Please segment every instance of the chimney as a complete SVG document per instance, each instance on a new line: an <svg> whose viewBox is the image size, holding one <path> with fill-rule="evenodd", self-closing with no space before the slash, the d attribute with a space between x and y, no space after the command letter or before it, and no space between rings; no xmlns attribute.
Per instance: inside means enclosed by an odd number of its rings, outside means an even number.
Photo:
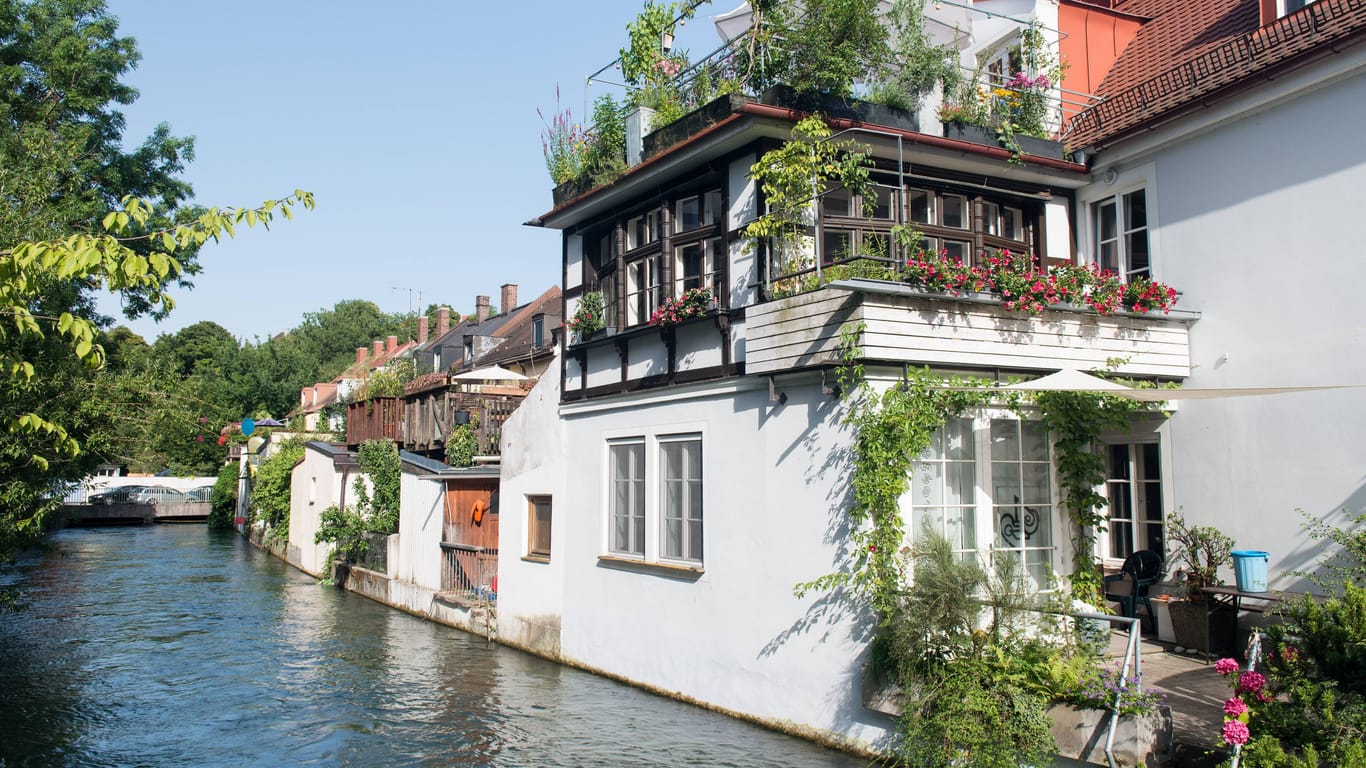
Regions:
<svg viewBox="0 0 1366 768"><path fill-rule="evenodd" d="M417 342L420 344L424 344L428 341L429 327L429 319L424 315L418 318L417 337Z"/></svg>
<svg viewBox="0 0 1366 768"><path fill-rule="evenodd" d="M489 318L490 314L490 297L481 295L476 297L476 323L481 323Z"/></svg>
<svg viewBox="0 0 1366 768"><path fill-rule="evenodd" d="M366 362L367 354L367 348L363 346L356 348L356 364L362 364Z"/></svg>
<svg viewBox="0 0 1366 768"><path fill-rule="evenodd" d="M309 387L302 387L301 390L301 398L300 403L301 407L306 407L310 405L308 396L310 389Z"/></svg>
<svg viewBox="0 0 1366 768"><path fill-rule="evenodd" d="M386 339L386 353L391 355L396 352L398 345L398 337L395 335L389 335Z"/></svg>
<svg viewBox="0 0 1366 768"><path fill-rule="evenodd" d="M372 352L373 356L376 360L383 356L384 352L384 341L377 339L372 342Z"/></svg>
<svg viewBox="0 0 1366 768"><path fill-rule="evenodd" d="M505 284L501 286L501 314L507 315L517 306L518 288L517 284Z"/></svg>
<svg viewBox="0 0 1366 768"><path fill-rule="evenodd" d="M438 309L437 318L437 326L436 337L440 338L446 335L450 329L450 308L443 306Z"/></svg>

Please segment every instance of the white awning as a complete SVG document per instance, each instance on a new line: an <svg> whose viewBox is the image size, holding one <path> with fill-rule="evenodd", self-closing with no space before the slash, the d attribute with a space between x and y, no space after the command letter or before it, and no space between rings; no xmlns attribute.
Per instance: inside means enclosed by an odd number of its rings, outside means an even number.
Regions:
<svg viewBox="0 0 1366 768"><path fill-rule="evenodd" d="M452 380L467 381L525 381L528 377L495 365L493 365L452 376Z"/></svg>

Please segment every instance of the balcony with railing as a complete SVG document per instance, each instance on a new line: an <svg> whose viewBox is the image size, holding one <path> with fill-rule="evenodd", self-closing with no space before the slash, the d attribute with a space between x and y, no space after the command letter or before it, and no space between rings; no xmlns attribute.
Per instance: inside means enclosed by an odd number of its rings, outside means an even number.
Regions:
<svg viewBox="0 0 1366 768"><path fill-rule="evenodd" d="M352 403L348 406L346 432L346 440L348 444L355 445L371 440L389 440L399 442L403 442L403 425L404 403L403 398L393 397L374 397Z"/></svg>
<svg viewBox="0 0 1366 768"><path fill-rule="evenodd" d="M496 455L500 453L500 441L503 425L525 397L526 391L518 382L495 384L454 381L448 374L431 374L412 381L405 389L402 433L405 448L417 452L434 452L443 449L452 430L466 424L473 432L479 446L478 455Z"/></svg>

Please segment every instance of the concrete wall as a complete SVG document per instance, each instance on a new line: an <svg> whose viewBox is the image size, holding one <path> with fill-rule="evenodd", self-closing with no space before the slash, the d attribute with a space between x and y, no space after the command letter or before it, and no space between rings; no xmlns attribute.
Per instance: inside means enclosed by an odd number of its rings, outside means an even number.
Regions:
<svg viewBox="0 0 1366 768"><path fill-rule="evenodd" d="M1361 241L1349 227L1360 214L1360 193L1366 186L1366 152L1358 128L1366 118L1366 51L1340 53L1321 66L1349 73L1323 85L1332 73L1308 68L1264 86L1260 92L1283 90L1287 95L1275 103L1254 105L1251 96L1197 118L1208 125L1197 133L1177 136L1178 125L1096 157L1097 168L1110 164L1118 171L1112 184L1100 181L1080 193L1080 200L1147 185L1158 278L1183 292L1179 307L1202 312L1191 332L1192 372L1187 387L1256 387L1290 385L1366 384L1366 321L1357 308L1366 271ZM1310 393L1184 401L1170 420L1171 460L1164 472L1176 508L1182 508L1191 523L1218 525L1243 548L1269 550L1272 588L1299 586L1279 573L1308 566L1319 550L1303 535L1298 507L1314 518L1336 522L1366 511L1366 389L1346 389Z"/></svg>
<svg viewBox="0 0 1366 768"><path fill-rule="evenodd" d="M512 616L555 611L555 592L539 594L542 607L512 610L528 591L553 587L555 571L563 573L560 649L564 659L717 707L822 736L867 745L882 744L893 721L862 708L859 680L873 621L844 599L821 594L794 597L793 586L836 569L842 543L848 472L839 402L821 393L818 377L779 383L789 400L783 405L769 402L766 380L758 378L671 389L666 392L563 407L569 493L556 503L552 562L534 588L527 567L503 558L500 629L505 640L517 633ZM703 438L704 560L699 571L653 563L635 563L608 555L607 439L630 436L655 436L698 432ZM659 490L652 465L653 443L647 443L647 519L656 519ZM509 542L518 540L513 515L506 515L504 534ZM504 503L513 498L514 475L504 477ZM647 527L651 543L658 531Z"/></svg>
<svg viewBox="0 0 1366 768"><path fill-rule="evenodd" d="M500 497L498 634L503 641L553 657L559 656L565 585L565 564L570 552L565 545L570 526L583 523L570 520L572 500L566 495L566 471L579 463L568 459L564 430L558 414L561 391L558 376L542 376L503 428ZM528 559L528 495L552 497L551 554L548 563Z"/></svg>
<svg viewBox="0 0 1366 768"><path fill-rule="evenodd" d="M311 575L321 578L332 544L316 544L314 540L322 510L334 505L340 506L343 483L343 473L337 470L329 456L311 448L305 448L303 460L293 469L291 477L291 503L286 561Z"/></svg>

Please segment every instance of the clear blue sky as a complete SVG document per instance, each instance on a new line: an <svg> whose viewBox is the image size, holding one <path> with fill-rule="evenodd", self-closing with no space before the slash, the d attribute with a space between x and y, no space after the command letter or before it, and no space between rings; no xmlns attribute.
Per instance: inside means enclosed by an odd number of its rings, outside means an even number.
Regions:
<svg viewBox="0 0 1366 768"><path fill-rule="evenodd" d="M480 2L287 2L252 0L230 3L109 0L109 11L120 20L120 34L136 37L143 61L124 79L140 91L139 101L125 109L127 143L139 143L159 121L169 123L174 134L196 137L196 158L185 173L202 205L251 206L301 187L316 194L318 207L264 233L254 230L202 251L203 269L192 291L176 290L176 311L160 324L144 319L127 324L149 340L201 320L215 321L240 338L266 337L297 325L302 315L350 298L374 300L384 311L406 312L420 289L423 306L436 301L472 313L476 293L498 298L502 283L517 283L524 301L560 281L560 233L521 225L552 206L540 145L541 120L536 111L553 112L557 83L576 120L583 114L585 76L614 60L642 0ZM708 19L739 4L727 0L703 8L679 35L679 45L703 54L719 43ZM112 296L101 309L125 323ZM593 86L589 97L616 89Z"/></svg>

